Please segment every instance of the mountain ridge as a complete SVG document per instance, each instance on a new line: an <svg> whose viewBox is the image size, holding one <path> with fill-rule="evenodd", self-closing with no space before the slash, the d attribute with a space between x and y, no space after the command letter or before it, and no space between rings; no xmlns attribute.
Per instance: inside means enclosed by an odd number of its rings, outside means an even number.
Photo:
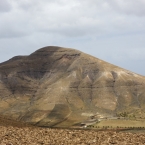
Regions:
<svg viewBox="0 0 145 145"><path fill-rule="evenodd" d="M145 110L145 77L139 75L118 67L80 51L74 49L52 46L42 48L27 56L17 56L5 62L0 64L0 114L6 116L13 118L15 120L22 121L41 126L71 126L86 119L91 116L98 114L105 116L112 116L125 111L131 113L139 111L143 114Z"/></svg>

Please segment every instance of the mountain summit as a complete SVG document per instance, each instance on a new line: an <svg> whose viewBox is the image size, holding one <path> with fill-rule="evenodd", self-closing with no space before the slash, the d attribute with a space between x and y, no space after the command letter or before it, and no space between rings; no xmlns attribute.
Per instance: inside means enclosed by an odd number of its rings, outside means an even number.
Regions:
<svg viewBox="0 0 145 145"><path fill-rule="evenodd" d="M139 75L126 70L89 55L74 49L50 46L49 47L45 47L38 50L28 56L17 56L7 61L0 64L0 115L20 121L26 122L40 126L55 126L60 127L64 126L67 127L86 120L88 117L96 115L104 116L116 116L116 114L126 112L140 116L145 112L145 77Z"/></svg>

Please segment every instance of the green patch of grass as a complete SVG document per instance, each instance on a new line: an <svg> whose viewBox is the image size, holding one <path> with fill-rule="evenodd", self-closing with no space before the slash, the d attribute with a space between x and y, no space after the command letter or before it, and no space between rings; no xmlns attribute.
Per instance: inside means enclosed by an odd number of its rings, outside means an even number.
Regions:
<svg viewBox="0 0 145 145"><path fill-rule="evenodd" d="M92 128L145 128L145 120L140 121L132 120L122 120L116 119L118 120L104 120L100 122L93 125Z"/></svg>

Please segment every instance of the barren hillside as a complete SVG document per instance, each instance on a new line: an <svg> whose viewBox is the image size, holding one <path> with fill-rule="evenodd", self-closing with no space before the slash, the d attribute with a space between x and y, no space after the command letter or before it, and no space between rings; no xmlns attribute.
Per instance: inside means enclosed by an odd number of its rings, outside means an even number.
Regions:
<svg viewBox="0 0 145 145"><path fill-rule="evenodd" d="M0 64L0 115L10 118L14 120L27 122L38 126L69 127L73 126L73 125L83 121L96 114L104 116L114 116L118 113L127 112L141 118L145 111L145 77L139 75L110 64L104 61L74 49L50 46L50 47L41 48L28 56L18 56Z"/></svg>

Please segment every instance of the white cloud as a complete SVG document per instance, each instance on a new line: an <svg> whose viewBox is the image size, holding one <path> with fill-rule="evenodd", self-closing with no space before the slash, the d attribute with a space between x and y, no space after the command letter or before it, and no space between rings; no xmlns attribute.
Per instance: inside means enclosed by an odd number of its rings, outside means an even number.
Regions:
<svg viewBox="0 0 145 145"><path fill-rule="evenodd" d="M0 3L0 13L5 12L9 12L12 8L10 2L7 0L1 0Z"/></svg>
<svg viewBox="0 0 145 145"><path fill-rule="evenodd" d="M145 8L144 10L145 5L145 1L143 0L126 0L128 1L124 0L112 0L108 1L108 2L112 8L114 10L120 13L124 13L128 15L144 16L145 16Z"/></svg>
<svg viewBox="0 0 145 145"><path fill-rule="evenodd" d="M75 0L71 1L61 0L49 1L43 0L41 1L35 0L28 1L30 0L21 1L23 0L15 1L13 0L12 3L13 7L13 11L8 14L1 17L2 24L0 24L0 29L2 29L1 38L4 33L4 37L8 36L10 35L5 35L10 32L14 34L14 36L27 35L37 32L49 33L53 33L70 37L82 36L87 35L96 35L112 33L118 33L122 32L126 33L132 31L138 31L140 28L140 31L144 30L144 25L145 21L144 18L130 16L122 14L122 11L126 14L126 6L131 11L133 11L133 8L137 5L141 7L141 9L137 8L142 11L142 6L144 2L140 0L135 2L128 1L128 2L117 0L109 0L111 1L103 0L102 1L96 0L81 0L79 1ZM114 10L120 12L121 14L114 13ZM136 13L136 9L134 9L134 13ZM14 31L9 31L12 29Z"/></svg>
<svg viewBox="0 0 145 145"><path fill-rule="evenodd" d="M28 54L41 47L48 45L56 45L70 47L74 47L81 50L111 62L111 63L116 62L122 65L127 65L122 61L129 58L130 62L132 61L137 61L137 62L145 60L145 52L141 50L145 47L144 41L145 35L145 8L145 0L79 0L48 0L4 0L0 0L0 47L1 55L4 51L3 57L0 58L0 62L11 56L21 54ZM6 52L2 49L8 50L13 48L13 52L9 52L9 55L5 56Z"/></svg>

